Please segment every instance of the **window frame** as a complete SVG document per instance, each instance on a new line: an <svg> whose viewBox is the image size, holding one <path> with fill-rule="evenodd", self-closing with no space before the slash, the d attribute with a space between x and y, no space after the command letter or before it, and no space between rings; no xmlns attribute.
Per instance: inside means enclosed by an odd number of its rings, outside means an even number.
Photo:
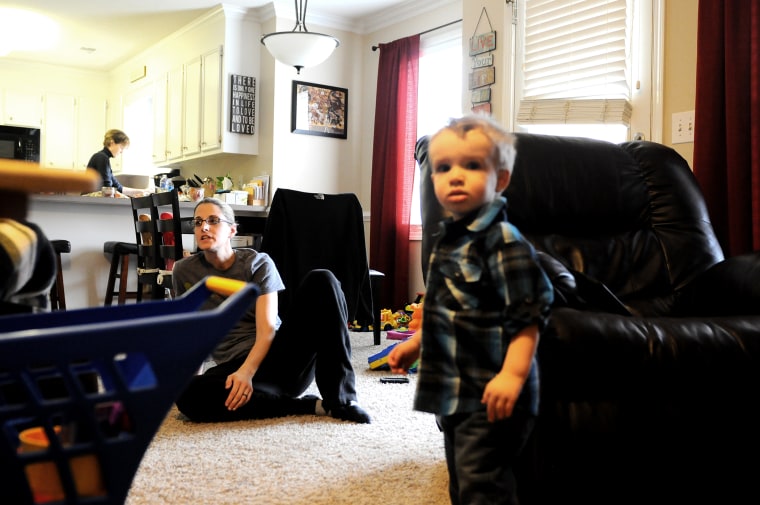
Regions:
<svg viewBox="0 0 760 505"><path fill-rule="evenodd" d="M662 96L664 13L663 0L632 0L631 15L633 19L631 28L630 93L629 101L631 106L630 118L625 118L628 123L628 132L625 140L638 139L649 139L660 143L662 139ZM522 68L523 62L526 10L526 3L532 0L524 0L513 4L512 15L516 20L510 19L516 28L513 75L519 75L518 69ZM512 102L515 109L509 112L513 131L525 131L529 130L517 120L523 92L521 79L514 79Z"/></svg>
<svg viewBox="0 0 760 505"><path fill-rule="evenodd" d="M424 67L423 58L445 51L449 54L456 52L460 63L457 67L463 70L462 46L463 34L462 23L458 22L424 34L420 35L420 63L418 96L430 97L424 90L429 88L426 83L427 77L423 77ZM441 71L440 65L430 64L431 69L437 74L429 80L447 84L452 96L456 98L451 109L444 109L445 113L434 114L419 105L420 100L418 98L418 121L417 138L432 133L442 126L449 117L462 115L462 106L460 98L465 91L462 86L463 78L453 79L448 70ZM415 164L414 191L410 216L410 240L421 240L422 236L421 218L419 203L419 167Z"/></svg>

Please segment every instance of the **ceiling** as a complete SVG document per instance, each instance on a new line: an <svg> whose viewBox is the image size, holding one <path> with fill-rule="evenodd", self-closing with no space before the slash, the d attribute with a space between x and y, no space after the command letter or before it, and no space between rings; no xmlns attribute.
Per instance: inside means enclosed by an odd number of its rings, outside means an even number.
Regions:
<svg viewBox="0 0 760 505"><path fill-rule="evenodd" d="M94 0L28 0L12 2L0 1L0 7L10 7L31 10L47 15L60 26L60 36L51 49L32 51L13 51L5 58L69 66L95 70L108 70L152 45L222 3L218 0L125 0L113 2L102 2ZM403 4L411 5L414 0L307 0L306 26L316 18L322 26L343 26L358 33L382 12L395 10ZM295 19L295 2L288 0L226 0L224 5L258 9L266 19L276 12L278 16Z"/></svg>

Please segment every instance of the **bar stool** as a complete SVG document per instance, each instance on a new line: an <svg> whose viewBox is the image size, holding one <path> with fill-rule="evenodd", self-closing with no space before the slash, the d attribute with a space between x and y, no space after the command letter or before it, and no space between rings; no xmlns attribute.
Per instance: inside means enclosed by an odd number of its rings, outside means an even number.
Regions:
<svg viewBox="0 0 760 505"><path fill-rule="evenodd" d="M50 242L56 256L56 276L52 285L49 296L50 300L50 311L66 310L66 305L64 284L62 272L62 263L61 254L71 252L71 243L67 240L51 240Z"/></svg>
<svg viewBox="0 0 760 505"><path fill-rule="evenodd" d="M138 251L136 244L116 241L108 241L104 243L104 253L111 256L111 262L104 304L106 306L112 305L114 295L118 296L117 300L119 305L123 305L128 298L141 301L141 291L138 283L138 289L135 291L127 291L127 286L129 267L129 259L130 255L136 255ZM117 278L119 282L118 289L116 285Z"/></svg>

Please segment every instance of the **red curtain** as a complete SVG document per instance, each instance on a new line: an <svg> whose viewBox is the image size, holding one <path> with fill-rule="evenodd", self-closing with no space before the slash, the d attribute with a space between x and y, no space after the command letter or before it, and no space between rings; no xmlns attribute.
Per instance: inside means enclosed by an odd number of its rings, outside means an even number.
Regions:
<svg viewBox="0 0 760 505"><path fill-rule="evenodd" d="M375 115L371 188L370 265L385 274L380 300L374 302L393 310L404 307L409 300L409 223L415 164L413 153L416 140L419 49L419 34L378 46L381 52L379 61Z"/></svg>
<svg viewBox="0 0 760 505"><path fill-rule="evenodd" d="M727 0L723 1L700 1L698 11L697 72L695 116L694 171L703 191L713 226L726 255L730 256L760 250L760 0Z"/></svg>

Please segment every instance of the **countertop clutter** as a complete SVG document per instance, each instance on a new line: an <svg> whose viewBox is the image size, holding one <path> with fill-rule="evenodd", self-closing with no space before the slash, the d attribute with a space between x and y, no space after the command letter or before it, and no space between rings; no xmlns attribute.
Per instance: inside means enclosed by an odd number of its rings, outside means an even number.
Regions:
<svg viewBox="0 0 760 505"><path fill-rule="evenodd" d="M170 171L158 173L151 177L142 175L130 174L118 174L118 179L124 186L132 188L145 188L146 193L178 190L180 202L198 202L204 197L215 197L229 204L237 206L248 206L254 211L261 212L266 211L270 195L269 175L255 176L246 181L241 176L235 185L230 175L213 177L202 177L197 174L182 175L177 168ZM102 191L95 191L82 196L101 198L105 196ZM116 192L114 198L128 198Z"/></svg>
<svg viewBox="0 0 760 505"><path fill-rule="evenodd" d="M41 203L51 203L70 204L74 206L122 206L130 208L129 197L117 198L99 197L87 196L100 193L97 191L86 195L70 194L39 194L31 195L31 201ZM236 217L266 217L267 213L267 206L254 206L234 204L230 204L235 212ZM184 201L180 200L180 208L184 210L187 209L188 215L191 215L196 203L188 200Z"/></svg>

